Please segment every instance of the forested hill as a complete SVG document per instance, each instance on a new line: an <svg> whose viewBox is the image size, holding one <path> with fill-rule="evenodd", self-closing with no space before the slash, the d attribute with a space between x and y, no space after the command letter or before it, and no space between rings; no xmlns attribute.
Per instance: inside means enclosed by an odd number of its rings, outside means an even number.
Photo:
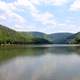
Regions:
<svg viewBox="0 0 80 80"><path fill-rule="evenodd" d="M31 36L35 36L37 38L41 38L46 39L53 43L54 44L67 44L67 39L73 35L72 33L64 33L66 32L62 33L57 33L47 34L40 32L22 32L20 33L24 34L24 36L30 35Z"/></svg>
<svg viewBox="0 0 80 80"><path fill-rule="evenodd" d="M18 32L7 27L2 25L0 25L0 44L80 44L80 32L76 33L77 34L69 33L56 33L48 34L40 32Z"/></svg>
<svg viewBox="0 0 80 80"><path fill-rule="evenodd" d="M47 40L42 38L37 38L28 34L28 35L25 36L23 33L17 32L13 30L6 27L7 26L0 25L0 44L42 44L51 43Z"/></svg>
<svg viewBox="0 0 80 80"><path fill-rule="evenodd" d="M48 37L54 44L67 44L67 39L73 35L72 33L68 33L64 32L65 33L57 33L49 34Z"/></svg>
<svg viewBox="0 0 80 80"><path fill-rule="evenodd" d="M4 26L0 25L0 43L5 44L13 44L25 42L26 38L25 38L19 33L15 31Z"/></svg>
<svg viewBox="0 0 80 80"><path fill-rule="evenodd" d="M80 32L77 33L68 38L68 43L71 44L80 44Z"/></svg>

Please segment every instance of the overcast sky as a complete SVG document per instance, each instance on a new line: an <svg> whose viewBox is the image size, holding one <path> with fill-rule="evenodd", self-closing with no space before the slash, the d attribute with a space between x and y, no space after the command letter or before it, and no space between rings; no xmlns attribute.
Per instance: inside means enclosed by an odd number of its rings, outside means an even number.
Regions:
<svg viewBox="0 0 80 80"><path fill-rule="evenodd" d="M79 32L80 30L80 0L0 0L0 24L5 25L15 30L20 31L37 31L49 33L62 32Z"/></svg>

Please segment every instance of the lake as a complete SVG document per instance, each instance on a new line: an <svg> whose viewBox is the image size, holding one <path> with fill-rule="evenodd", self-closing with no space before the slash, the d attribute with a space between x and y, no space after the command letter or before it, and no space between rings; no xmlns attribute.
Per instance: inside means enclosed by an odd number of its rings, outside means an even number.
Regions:
<svg viewBox="0 0 80 80"><path fill-rule="evenodd" d="M43 45L45 46L37 46L33 47L29 46L30 47L16 48L1 48L0 51L0 80L80 80L80 47L78 46L72 46L74 47L70 46L47 46Z"/></svg>

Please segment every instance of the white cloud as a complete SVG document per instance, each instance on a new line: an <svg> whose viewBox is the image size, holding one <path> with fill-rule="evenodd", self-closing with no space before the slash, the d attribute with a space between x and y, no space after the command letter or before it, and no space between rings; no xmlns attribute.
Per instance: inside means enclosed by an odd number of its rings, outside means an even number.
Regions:
<svg viewBox="0 0 80 80"><path fill-rule="evenodd" d="M53 3L53 5L65 5L63 4L67 3L68 0L51 0L51 3Z"/></svg>
<svg viewBox="0 0 80 80"><path fill-rule="evenodd" d="M13 14L15 13L11 10L15 9L13 10L17 10L17 6L19 6L29 9L30 12L35 19L41 22L43 23L41 24L47 24L52 25L50 24L55 24L55 20L53 19L49 19L54 16L52 14L47 12L43 13L39 13L39 9L38 11L35 4L40 5L38 4L45 3L47 6L47 4L60 5L64 4L66 1L67 0L23 0L25 1L21 0L16 0L15 2L11 3L6 3L2 1L0 1L0 9L5 10L7 12L11 12L9 13ZM9 15L8 14L8 16L9 16Z"/></svg>
<svg viewBox="0 0 80 80"><path fill-rule="evenodd" d="M8 8L5 2L0 1L0 9L7 9Z"/></svg>
<svg viewBox="0 0 80 80"><path fill-rule="evenodd" d="M0 10L4 11L1 13L0 14L0 18L2 19L9 20L11 17L13 19L14 18L18 20L19 18L20 21L23 20L21 16L20 16L14 12L12 11L16 9L16 5L15 7L14 3L7 3L3 1L0 1Z"/></svg>
<svg viewBox="0 0 80 80"><path fill-rule="evenodd" d="M25 19L21 16L17 14L10 11L9 11L7 12L6 12L0 15L0 19L4 19L6 21L10 21L8 22L15 21L15 23L24 23L25 21Z"/></svg>
<svg viewBox="0 0 80 80"><path fill-rule="evenodd" d="M58 6L60 6L68 2L66 1L68 0L23 0L25 1L21 0L17 0L14 4L17 6L21 6L29 10L31 14L36 14L37 13L38 15L39 11L40 10L38 10L36 5L39 5L43 3L46 5L48 4Z"/></svg>
<svg viewBox="0 0 80 80"><path fill-rule="evenodd" d="M56 32L54 31L59 30L61 31L64 30L66 31L65 28L65 26L68 32L68 28L69 30L69 31L73 28L75 29L75 26L69 25L71 26L73 26L69 28L67 27L68 25L69 24L62 23L62 24L57 21L56 20L55 15L53 13L49 12L46 10L47 11L43 13L39 11L41 10L37 9L37 5L41 5L42 3L46 5L48 4L57 6L61 6L65 4L65 2L66 4L68 0L23 0L25 1L21 0L16 0L15 2L11 3L7 3L3 1L0 1L0 10L1 10L5 11L1 14L0 12L0 23L1 21L1 20L6 23L13 24L12 26L13 26L12 28L19 31L24 30L22 31L37 30L48 32L48 30ZM20 16L20 14L15 13L18 9L20 13L21 10L21 14L23 12L22 9L24 9L24 12L27 13L27 9L28 10L31 16L29 16L33 18L31 19L35 21L31 22L29 22L26 17L25 19L24 16ZM38 26L40 25L44 28L38 28L41 26ZM72 4L71 7L73 7ZM75 10L77 8L76 6ZM76 0L78 1L80 0ZM39 24L38 23L39 21Z"/></svg>
<svg viewBox="0 0 80 80"><path fill-rule="evenodd" d="M72 11L76 11L80 10L80 0L76 0L71 4L70 9Z"/></svg>
<svg viewBox="0 0 80 80"><path fill-rule="evenodd" d="M54 15L49 12L44 12L46 13L37 13L33 14L35 13L32 14L35 20L40 22L44 25L48 25L46 26L51 25L55 25L56 23L55 18L54 20Z"/></svg>
<svg viewBox="0 0 80 80"><path fill-rule="evenodd" d="M14 3L18 6L26 7L26 11L28 9L29 10L31 15L33 16L34 20L39 21L41 24L49 26L52 26L56 24L56 22L54 18L54 15L49 12L41 13L40 12L37 8L35 4L39 5L42 1L44 3L46 1L49 3L48 1L50 1L48 0L34 0L36 1L32 0L24 0L24 3L22 0L18 0ZM50 0L51 1L53 0Z"/></svg>
<svg viewBox="0 0 80 80"><path fill-rule="evenodd" d="M18 23L14 25L13 29L19 31L38 31L39 29L39 28L29 23L22 24Z"/></svg>
<svg viewBox="0 0 80 80"><path fill-rule="evenodd" d="M14 13L10 12L6 13L5 13L1 15L0 16L0 23L5 25L15 30L19 29L23 30L20 28L23 27L22 25L27 23L27 21L22 17ZM16 28L15 25L19 25L20 26Z"/></svg>
<svg viewBox="0 0 80 80"><path fill-rule="evenodd" d="M41 3L50 4L57 6L60 6L68 2L66 1L68 0L34 0L36 1L32 0L31 1L32 3L38 5Z"/></svg>
<svg viewBox="0 0 80 80"><path fill-rule="evenodd" d="M44 3L47 4L45 5L50 4L58 6L65 5L63 4L67 3L68 0L23 0L25 1L21 0L17 0L16 3L18 5L26 6L35 5L41 5L39 4Z"/></svg>
<svg viewBox="0 0 80 80"><path fill-rule="evenodd" d="M0 8L1 10L10 11L16 8L15 4L13 3L7 3L3 1L0 1Z"/></svg>
<svg viewBox="0 0 80 80"><path fill-rule="evenodd" d="M21 16L13 11L14 10L18 9L16 8L16 4L15 3L17 2L11 3L7 3L3 1L0 1L0 10L4 11L1 13L0 14L0 23L3 22L5 24L11 24L9 25L14 24L23 24L27 22L27 20L23 19L25 18Z"/></svg>
<svg viewBox="0 0 80 80"><path fill-rule="evenodd" d="M0 15L0 20L6 20L6 17L2 15Z"/></svg>
<svg viewBox="0 0 80 80"><path fill-rule="evenodd" d="M23 17L15 13L7 13L4 15L9 15L7 16L16 20L16 23L25 23L26 21Z"/></svg>
<svg viewBox="0 0 80 80"><path fill-rule="evenodd" d="M58 23L56 26L58 27L55 27L55 31L56 30L59 32L70 32L74 33L75 32L79 32L80 28L80 27L75 24L69 23ZM77 26L77 30L76 28Z"/></svg>

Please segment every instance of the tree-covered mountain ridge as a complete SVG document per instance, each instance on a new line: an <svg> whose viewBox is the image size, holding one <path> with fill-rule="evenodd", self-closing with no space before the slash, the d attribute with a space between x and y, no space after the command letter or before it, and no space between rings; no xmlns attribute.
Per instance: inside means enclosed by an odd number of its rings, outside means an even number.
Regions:
<svg viewBox="0 0 80 80"><path fill-rule="evenodd" d="M61 33L56 33L48 34L40 32L33 32L35 31L27 32L19 32L11 29L5 26L1 25L0 26L0 44L80 44L80 32L76 33L77 34L69 33L65 33L67 32Z"/></svg>
<svg viewBox="0 0 80 80"><path fill-rule="evenodd" d="M52 43L46 39L33 36L29 34L26 34L22 32L18 32L6 27L7 26L0 25L0 44L43 44Z"/></svg>

